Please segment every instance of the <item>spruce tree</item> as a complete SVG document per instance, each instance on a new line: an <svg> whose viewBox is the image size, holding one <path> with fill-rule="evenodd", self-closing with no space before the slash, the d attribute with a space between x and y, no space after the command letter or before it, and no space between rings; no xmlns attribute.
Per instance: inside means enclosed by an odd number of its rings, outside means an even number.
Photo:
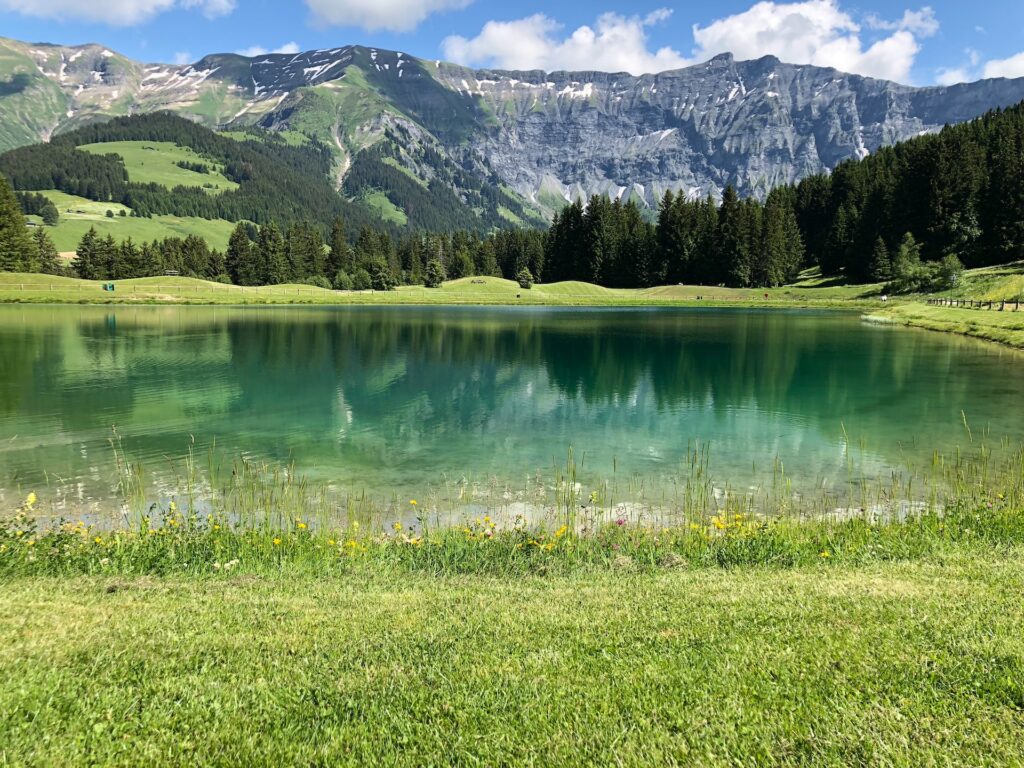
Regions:
<svg viewBox="0 0 1024 768"><path fill-rule="evenodd" d="M284 238L276 223L272 222L260 228L259 234L255 248L257 255L256 261L258 266L257 283L264 285L274 285L288 282L289 272L285 250Z"/></svg>
<svg viewBox="0 0 1024 768"><path fill-rule="evenodd" d="M424 277L424 285L428 288L439 288L447 278L444 267L439 259L434 258L429 261L426 267Z"/></svg>
<svg viewBox="0 0 1024 768"><path fill-rule="evenodd" d="M60 262L58 253L52 241L45 229L39 228L33 234L33 240L36 247L38 271L44 274L59 275L63 273Z"/></svg>
<svg viewBox="0 0 1024 768"><path fill-rule="evenodd" d="M333 275L341 271L352 273L352 252L348 244L344 219L339 216L333 221L328 245L330 250L326 266L328 274Z"/></svg>
<svg viewBox="0 0 1024 768"><path fill-rule="evenodd" d="M21 207L16 196L5 178L0 175L0 271L27 271L33 261L36 250L29 233Z"/></svg>
<svg viewBox="0 0 1024 768"><path fill-rule="evenodd" d="M84 235L77 246L76 253L71 266L79 278L89 280L97 280L101 278L101 266L99 262L99 235L93 227Z"/></svg>
<svg viewBox="0 0 1024 768"><path fill-rule="evenodd" d="M248 229L244 223L240 222L235 228L229 239L225 262L225 269L232 282L237 285L248 286L257 285L256 265L254 260L253 247L248 234Z"/></svg>
<svg viewBox="0 0 1024 768"><path fill-rule="evenodd" d="M870 278L876 282L884 282L890 280L893 275L893 266L886 243L881 237L877 237L872 255L870 269Z"/></svg>

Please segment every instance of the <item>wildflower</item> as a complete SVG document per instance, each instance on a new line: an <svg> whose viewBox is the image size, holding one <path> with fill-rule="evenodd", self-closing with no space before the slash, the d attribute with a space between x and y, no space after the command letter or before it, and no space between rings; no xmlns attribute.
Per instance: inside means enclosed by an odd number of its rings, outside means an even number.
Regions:
<svg viewBox="0 0 1024 768"><path fill-rule="evenodd" d="M564 525L556 531L555 536L556 538L560 538L565 535L568 531L568 525Z"/></svg>
<svg viewBox="0 0 1024 768"><path fill-rule="evenodd" d="M296 525L299 530L305 530L307 527L306 523L300 522Z"/></svg>
<svg viewBox="0 0 1024 768"><path fill-rule="evenodd" d="M36 541L29 539L26 543L26 547L31 547L35 546Z"/></svg>
<svg viewBox="0 0 1024 768"><path fill-rule="evenodd" d="M169 504L169 510L172 514L176 512L177 511L177 507L176 502L172 500Z"/></svg>
<svg viewBox="0 0 1024 768"><path fill-rule="evenodd" d="M353 521L352 524L352 528L357 531L359 528L359 522L357 521Z"/></svg>
<svg viewBox="0 0 1024 768"><path fill-rule="evenodd" d="M105 558L100 559L99 563L100 565L105 567L105 566L109 565L110 561L109 558L103 557Z"/></svg>
<svg viewBox="0 0 1024 768"><path fill-rule="evenodd" d="M396 522L392 525L393 529L396 533L401 531L403 526L402 526L401 522Z"/></svg>
<svg viewBox="0 0 1024 768"><path fill-rule="evenodd" d="M221 527L219 524L215 524L214 526L213 524L213 530L215 531L219 531Z"/></svg>
<svg viewBox="0 0 1024 768"><path fill-rule="evenodd" d="M336 545L336 541L333 539L328 539L328 542L327 542L329 546L333 547Z"/></svg>
<svg viewBox="0 0 1024 768"><path fill-rule="evenodd" d="M273 540L273 545L276 546L280 546L282 542L281 538L277 537L276 536Z"/></svg>
<svg viewBox="0 0 1024 768"><path fill-rule="evenodd" d="M37 503L37 496L35 492L30 492L26 498L25 505L27 507L30 509Z"/></svg>
<svg viewBox="0 0 1024 768"><path fill-rule="evenodd" d="M823 559L827 559L831 556L829 552L827 551L822 551L819 556Z"/></svg>
<svg viewBox="0 0 1024 768"><path fill-rule="evenodd" d="M626 521L627 522L625 518L617 518L615 522L617 526L621 527L626 525Z"/></svg>
<svg viewBox="0 0 1024 768"><path fill-rule="evenodd" d="M221 569L221 565L218 561L213 564L213 570L218 571Z"/></svg>
<svg viewBox="0 0 1024 768"><path fill-rule="evenodd" d="M101 537L97 536L93 540L96 545L101 545L103 542Z"/></svg>
<svg viewBox="0 0 1024 768"><path fill-rule="evenodd" d="M24 531L18 530L20 531L16 531L15 535L16 537L20 537L24 535Z"/></svg>
<svg viewBox="0 0 1024 768"><path fill-rule="evenodd" d="M417 502L415 499L411 499L409 503L413 506L417 506Z"/></svg>

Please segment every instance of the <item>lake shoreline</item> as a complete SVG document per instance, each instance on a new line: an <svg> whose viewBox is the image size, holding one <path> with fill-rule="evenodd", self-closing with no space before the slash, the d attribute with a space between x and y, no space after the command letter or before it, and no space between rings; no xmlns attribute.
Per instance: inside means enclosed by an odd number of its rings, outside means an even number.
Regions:
<svg viewBox="0 0 1024 768"><path fill-rule="evenodd" d="M886 325L908 327L973 338L1017 350L1024 350L1024 312L1002 312L990 310L942 307L933 306L921 303L907 303L894 306L879 313L861 316L864 321Z"/></svg>

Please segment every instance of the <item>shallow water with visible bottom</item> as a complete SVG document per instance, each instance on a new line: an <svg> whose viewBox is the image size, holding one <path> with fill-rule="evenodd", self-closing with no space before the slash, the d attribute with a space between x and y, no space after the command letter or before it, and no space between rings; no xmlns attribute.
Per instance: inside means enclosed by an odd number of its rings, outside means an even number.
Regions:
<svg viewBox="0 0 1024 768"><path fill-rule="evenodd" d="M528 477L553 476L572 446L584 485L610 476L643 478L649 489L686 475L694 449L706 451L715 482L737 488L761 484L781 467L795 488L830 487L884 477L911 462L926 462L934 451L951 452L984 434L1019 442L1024 438L1024 355L957 336L863 323L857 314L800 310L692 309L378 308L288 308L0 306L0 485L10 494L41 488L87 500L114 496L114 458L110 439L115 426L126 456L156 474L193 450L293 464L299 472L340 489L403 497L462 480L520 487Z"/></svg>

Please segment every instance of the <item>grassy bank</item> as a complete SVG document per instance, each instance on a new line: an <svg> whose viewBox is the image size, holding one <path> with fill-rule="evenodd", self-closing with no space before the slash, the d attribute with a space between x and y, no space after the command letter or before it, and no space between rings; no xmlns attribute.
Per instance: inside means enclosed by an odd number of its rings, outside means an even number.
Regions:
<svg viewBox="0 0 1024 768"><path fill-rule="evenodd" d="M1024 311L1016 312L958 308L929 305L922 303L908 303L893 306L879 313L869 314L869 319L938 331L964 335L995 342L1024 350Z"/></svg>
<svg viewBox="0 0 1024 768"><path fill-rule="evenodd" d="M879 305L878 286L857 286L835 285L811 277L795 285L776 289L736 289L693 286L667 286L645 289L610 289L586 283L572 282L538 285L528 290L521 289L515 282L496 278L467 278L449 282L437 290L418 286L404 286L389 292L349 292L331 291L303 285L286 285L246 288L181 277L159 277L117 281L114 293L101 290L104 282L0 272L0 302L37 303L178 303L209 304L454 305L633 306L697 305L710 306L799 306L817 307L840 306L872 308Z"/></svg>
<svg viewBox="0 0 1024 768"><path fill-rule="evenodd" d="M837 765L1014 764L1024 759L1024 603L1024 453L997 462L981 447L981 459L958 459L942 476L947 493L924 505L865 508L815 516L780 508L772 515L743 511L744 503L705 497L663 525L582 511L601 494L582 497L568 476L558 508L545 520L471 518L456 526L433 526L428 505L409 498L389 507L317 517L324 501L316 489L294 479L257 483L234 470L212 513L182 502L148 503L111 525L54 521L34 493L0 523L0 674L0 765L535 764ZM124 462L125 498L142 493L137 472Z"/></svg>

